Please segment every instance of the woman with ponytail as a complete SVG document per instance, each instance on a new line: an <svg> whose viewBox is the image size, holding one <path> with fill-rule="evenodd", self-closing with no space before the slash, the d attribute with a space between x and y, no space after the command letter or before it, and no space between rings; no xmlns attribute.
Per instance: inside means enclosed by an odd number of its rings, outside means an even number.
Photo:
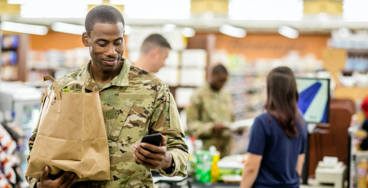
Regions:
<svg viewBox="0 0 368 188"><path fill-rule="evenodd" d="M249 141L249 145L247 151L247 159L243 171L241 186L243 188L253 187L256 188L270 188L274 187L295 188L299 188L299 179L304 161L305 146L307 141L307 126L297 106L298 100L297 86L294 74L288 67L277 67L270 72L267 78L267 100L264 107L266 112L258 116L255 120L250 132Z"/></svg>

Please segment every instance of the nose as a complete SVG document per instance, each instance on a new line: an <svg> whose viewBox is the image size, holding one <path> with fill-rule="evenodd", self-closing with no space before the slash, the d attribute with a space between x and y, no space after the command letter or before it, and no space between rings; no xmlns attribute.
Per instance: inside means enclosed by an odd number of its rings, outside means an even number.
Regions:
<svg viewBox="0 0 368 188"><path fill-rule="evenodd" d="M109 56L115 56L116 53L114 45L109 45L108 50L106 55Z"/></svg>

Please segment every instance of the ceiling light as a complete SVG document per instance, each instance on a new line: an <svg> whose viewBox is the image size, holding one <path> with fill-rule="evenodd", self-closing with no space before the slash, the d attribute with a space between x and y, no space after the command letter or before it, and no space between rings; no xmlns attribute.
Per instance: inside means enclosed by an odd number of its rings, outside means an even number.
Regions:
<svg viewBox="0 0 368 188"><path fill-rule="evenodd" d="M162 27L162 31L167 32L172 32L176 27L176 25L172 24L164 24Z"/></svg>
<svg viewBox="0 0 368 188"><path fill-rule="evenodd" d="M299 35L299 31L295 29L288 26L280 26L278 29L279 34L280 34L288 38L294 39L298 37Z"/></svg>
<svg viewBox="0 0 368 188"><path fill-rule="evenodd" d="M224 24L220 26L220 32L227 35L239 38L242 38L246 36L246 30L241 28L236 27L226 24Z"/></svg>
<svg viewBox="0 0 368 188"><path fill-rule="evenodd" d="M301 20L303 17L303 0L284 0L280 1L272 0L229 0L228 13L230 19L237 20Z"/></svg>
<svg viewBox="0 0 368 188"><path fill-rule="evenodd" d="M67 33L71 34L82 35L85 31L85 27L82 25L78 25L66 23L60 22L54 22L51 26L52 30L59 32Z"/></svg>
<svg viewBox="0 0 368 188"><path fill-rule="evenodd" d="M46 35L48 32L48 28L45 26L28 24L18 23L5 21L1 23L1 30L3 30L15 32L31 34L40 35Z"/></svg>
<svg viewBox="0 0 368 188"><path fill-rule="evenodd" d="M185 27L182 31L183 36L188 37L193 37L195 34L195 30L193 28Z"/></svg>
<svg viewBox="0 0 368 188"><path fill-rule="evenodd" d="M127 0L110 0L110 2L109 0L110 4L115 5L125 5L127 2Z"/></svg>
<svg viewBox="0 0 368 188"><path fill-rule="evenodd" d="M132 30L131 26L127 25L125 25L125 35L130 35L132 31Z"/></svg>
<svg viewBox="0 0 368 188"><path fill-rule="evenodd" d="M191 0L129 0L124 5L124 13L127 18L138 19L186 19L190 18Z"/></svg>

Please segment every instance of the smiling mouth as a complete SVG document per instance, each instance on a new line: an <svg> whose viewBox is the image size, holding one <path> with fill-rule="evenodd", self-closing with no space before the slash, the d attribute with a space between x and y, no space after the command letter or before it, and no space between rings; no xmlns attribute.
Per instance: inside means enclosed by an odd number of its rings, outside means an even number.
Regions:
<svg viewBox="0 0 368 188"><path fill-rule="evenodd" d="M118 59L106 59L102 60L102 61L109 65L115 65L113 64L117 63Z"/></svg>

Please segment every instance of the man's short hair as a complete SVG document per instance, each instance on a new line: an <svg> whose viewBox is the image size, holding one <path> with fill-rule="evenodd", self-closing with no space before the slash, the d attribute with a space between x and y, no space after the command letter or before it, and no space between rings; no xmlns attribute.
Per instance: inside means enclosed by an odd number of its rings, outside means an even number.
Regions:
<svg viewBox="0 0 368 188"><path fill-rule="evenodd" d="M88 12L88 13L85 20L85 28L87 32L88 36L90 36L90 32L92 31L94 26L96 23L111 24L115 24L121 22L122 22L124 27L125 25L125 24L123 16L120 11L115 8L111 6L105 5L99 5L94 8Z"/></svg>
<svg viewBox="0 0 368 188"><path fill-rule="evenodd" d="M151 34L146 38L142 44L141 49L141 53L146 54L150 52L152 50L158 47L161 47L171 49L171 47L167 40L161 35L159 34Z"/></svg>
<svg viewBox="0 0 368 188"><path fill-rule="evenodd" d="M228 75L228 72L226 68L221 64L217 64L219 65L214 66L212 70L212 74L215 74L224 73Z"/></svg>

